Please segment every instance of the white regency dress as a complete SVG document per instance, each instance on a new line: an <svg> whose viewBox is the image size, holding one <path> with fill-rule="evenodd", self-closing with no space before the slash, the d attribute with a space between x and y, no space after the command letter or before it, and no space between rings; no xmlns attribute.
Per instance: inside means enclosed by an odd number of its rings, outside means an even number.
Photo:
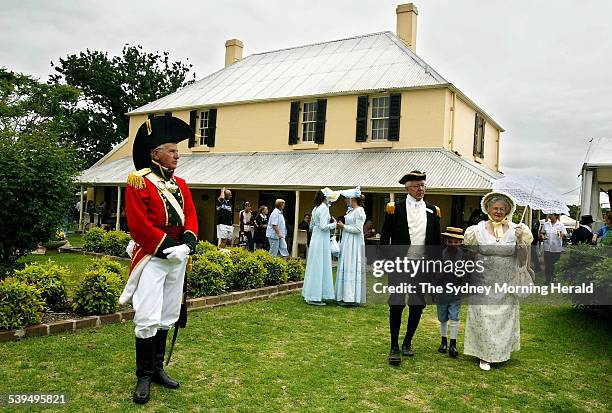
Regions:
<svg viewBox="0 0 612 413"><path fill-rule="evenodd" d="M484 361L497 363L509 360L512 352L520 350L520 323L519 300L518 296L514 294L493 293L486 297L471 297L467 310L464 344L464 354L477 357ZM515 253L517 242L515 234L517 224L510 222L509 227L504 236L498 239L487 231L485 225L487 221L483 221L466 229L464 240L465 246L477 246L478 259L483 261L484 268L479 284L490 285L507 282L514 285L517 274L518 266ZM529 229L523 224L519 224L522 228L521 244L528 242L525 238L532 237Z"/></svg>
<svg viewBox="0 0 612 413"><path fill-rule="evenodd" d="M366 300L365 292L366 288L365 267L366 263L365 254L365 245L363 229L366 219L366 215L363 207L357 207L345 215L345 224L342 233L342 237L340 249L340 257L337 268L336 287L336 300L348 303L364 304Z"/></svg>

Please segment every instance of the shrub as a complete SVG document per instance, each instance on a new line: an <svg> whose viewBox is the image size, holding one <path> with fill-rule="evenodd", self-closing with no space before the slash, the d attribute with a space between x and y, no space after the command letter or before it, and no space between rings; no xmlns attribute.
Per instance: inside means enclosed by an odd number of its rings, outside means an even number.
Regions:
<svg viewBox="0 0 612 413"><path fill-rule="evenodd" d="M231 247L226 249L230 252L230 257L233 263L236 264L243 259L251 256L251 253L247 250L243 248L237 247Z"/></svg>
<svg viewBox="0 0 612 413"><path fill-rule="evenodd" d="M41 298L49 309L54 310L64 309L66 305L67 295L65 280L69 273L68 269L49 260L47 263L38 263L27 265L24 269L15 271L15 278L35 287L39 290Z"/></svg>
<svg viewBox="0 0 612 413"><path fill-rule="evenodd" d="M40 291L35 287L13 277L10 277L0 282L0 329L8 329L23 328L29 325L41 323L42 318L42 313L44 309L44 303L40 296Z"/></svg>
<svg viewBox="0 0 612 413"><path fill-rule="evenodd" d="M234 264L233 269L231 273L232 287L237 290L245 290L255 288L259 288L263 286L267 271L262 263L254 256L246 252L246 256Z"/></svg>
<svg viewBox="0 0 612 413"><path fill-rule="evenodd" d="M126 250L127 246L131 239L130 235L122 231L110 231L104 234L102 242L102 250L105 254L113 256L122 257L128 257Z"/></svg>
<svg viewBox="0 0 612 413"><path fill-rule="evenodd" d="M224 269L219 264L204 258L200 258L194 262L192 271L188 275L188 288L190 296L197 297L216 295L220 294L226 291L227 287L227 275Z"/></svg>
<svg viewBox="0 0 612 413"><path fill-rule="evenodd" d="M84 315L91 315L95 314L100 315L112 313L116 311L118 300L122 290L123 284L121 277L115 273L101 268L87 270L84 275L84 280L75 293L73 299L73 309L78 313Z"/></svg>
<svg viewBox="0 0 612 413"><path fill-rule="evenodd" d="M567 285L580 285L584 283L588 284L592 283L594 288L594 294L573 294L569 296L576 305L587 306L601 305L610 304L612 297L612 248L605 246L578 245L567 247L555 267L558 279L563 283ZM608 306L608 315L610 315L610 310L612 307Z"/></svg>
<svg viewBox="0 0 612 413"><path fill-rule="evenodd" d="M127 279L127 268L118 261L112 259L108 257L100 257L102 258L92 260L92 262L88 265L87 270L92 270L97 271L101 270L111 272L117 274L123 281Z"/></svg>
<svg viewBox="0 0 612 413"><path fill-rule="evenodd" d="M105 233L103 229L98 227L94 227L89 230L83 237L83 247L85 251L101 253L103 250L103 244Z"/></svg>
<svg viewBox="0 0 612 413"><path fill-rule="evenodd" d="M287 262L283 258L271 256L266 250L257 250L253 255L263 264L266 270L266 275L264 281L264 285L277 285L286 283L288 278L287 269Z"/></svg>
<svg viewBox="0 0 612 413"><path fill-rule="evenodd" d="M216 246L215 246L211 243L207 241L200 241L196 246L195 254L204 256L207 252L212 251L216 251L218 250Z"/></svg>
<svg viewBox="0 0 612 413"><path fill-rule="evenodd" d="M298 259L289 259L287 262L287 272L289 281L300 281L304 279L305 268L302 261Z"/></svg>
<svg viewBox="0 0 612 413"><path fill-rule="evenodd" d="M211 250L202 256L203 259L207 260L216 264L220 265L223 270L224 270L226 274L229 274L233 265L233 262L230 256L218 250Z"/></svg>

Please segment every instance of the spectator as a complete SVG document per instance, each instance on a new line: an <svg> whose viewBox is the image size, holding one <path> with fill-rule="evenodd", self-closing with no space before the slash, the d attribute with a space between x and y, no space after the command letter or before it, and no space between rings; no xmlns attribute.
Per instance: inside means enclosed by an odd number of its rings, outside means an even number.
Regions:
<svg viewBox="0 0 612 413"><path fill-rule="evenodd" d="M88 200L86 206L86 212L87 212L89 216L89 220L90 226L93 226L94 222L94 218L96 210L93 200Z"/></svg>
<svg viewBox="0 0 612 413"><path fill-rule="evenodd" d="M593 236L593 243L596 243L599 238L603 245L612 245L612 211L608 211L604 217L604 226L599 229Z"/></svg>
<svg viewBox="0 0 612 413"><path fill-rule="evenodd" d="M364 230L364 237L365 239L375 237L377 233L374 224L371 220L369 220L365 222L363 232Z"/></svg>
<svg viewBox="0 0 612 413"><path fill-rule="evenodd" d="M246 244L248 247L249 251L253 251L253 235L252 231L253 225L252 206L251 208L250 202L246 201L243 204L243 209L239 212L240 232L240 236L246 238Z"/></svg>
<svg viewBox="0 0 612 413"><path fill-rule="evenodd" d="M219 248L224 248L232 245L233 233L233 209L231 201L232 195L231 191L224 188L222 188L219 196L216 202L217 237L219 242Z"/></svg>
<svg viewBox="0 0 612 413"><path fill-rule="evenodd" d="M559 214L550 214L549 221L545 222L540 231L540 238L543 242L544 256L546 283L552 283L554 276L554 264L559 260L562 250L562 240L567 234L564 225L559 220Z"/></svg>
<svg viewBox="0 0 612 413"><path fill-rule="evenodd" d="M573 231L571 238L572 245L577 245L583 243L591 245L593 244L593 234L592 225L594 221L591 215L583 215L580 220L580 227Z"/></svg>
<svg viewBox="0 0 612 413"><path fill-rule="evenodd" d="M255 229L254 240L255 248L260 249L269 249L269 244L266 235L268 224L268 207L264 205L259 207L259 211L254 223Z"/></svg>
<svg viewBox="0 0 612 413"><path fill-rule="evenodd" d="M306 213L303 218L303 219L298 226L298 229L307 231L307 245L310 245L310 240L311 236L310 227L311 215L308 213Z"/></svg>
<svg viewBox="0 0 612 413"><path fill-rule="evenodd" d="M269 220L266 235L269 241L270 247L269 251L272 256L276 256L280 253L284 257L289 257L286 240L287 231L285 221L283 214L283 210L285 206L285 201L282 199L277 199L275 203L275 209L271 214Z"/></svg>

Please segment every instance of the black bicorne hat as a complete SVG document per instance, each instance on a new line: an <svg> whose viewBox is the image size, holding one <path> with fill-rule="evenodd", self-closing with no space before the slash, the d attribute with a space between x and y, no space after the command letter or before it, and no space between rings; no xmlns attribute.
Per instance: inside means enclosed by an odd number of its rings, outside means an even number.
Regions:
<svg viewBox="0 0 612 413"><path fill-rule="evenodd" d="M588 225L595 222L591 215L583 215L581 218L579 223L582 225Z"/></svg>
<svg viewBox="0 0 612 413"><path fill-rule="evenodd" d="M400 184L404 184L409 181L426 180L426 174L425 172L421 172L417 170L414 170L404 175L399 181Z"/></svg>
<svg viewBox="0 0 612 413"><path fill-rule="evenodd" d="M194 137L194 131L189 125L179 118L171 116L157 116L148 120L141 125L136 135L133 147L133 161L136 169L138 170L149 166L151 161L151 150L166 143L178 143L186 139L190 139Z"/></svg>

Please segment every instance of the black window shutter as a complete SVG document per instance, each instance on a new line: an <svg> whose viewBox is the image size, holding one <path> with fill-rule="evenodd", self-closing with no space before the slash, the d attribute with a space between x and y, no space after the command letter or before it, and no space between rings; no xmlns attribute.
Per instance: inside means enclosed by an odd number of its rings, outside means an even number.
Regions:
<svg viewBox="0 0 612 413"><path fill-rule="evenodd" d="M368 96L366 95L364 96L359 96L357 102L357 107L356 130L356 142L367 142L367 125L368 103Z"/></svg>
<svg viewBox="0 0 612 413"><path fill-rule="evenodd" d="M478 113L476 113L475 116L474 136L473 149L473 154L474 156L478 156L478 132L480 121Z"/></svg>
<svg viewBox="0 0 612 413"><path fill-rule="evenodd" d="M389 122L388 141L399 141L400 124L401 102L401 93L390 94L389 109Z"/></svg>
<svg viewBox="0 0 612 413"><path fill-rule="evenodd" d="M217 110L218 109L214 108L209 110L208 121L208 135L207 139L205 143L208 147L215 147L216 130L216 126Z"/></svg>
<svg viewBox="0 0 612 413"><path fill-rule="evenodd" d="M480 153L480 157L484 159L484 155L485 137L485 129L486 123L485 119L481 117L482 137L481 142Z"/></svg>
<svg viewBox="0 0 612 413"><path fill-rule="evenodd" d="M288 145L294 145L298 143L299 118L300 102L298 101L292 101L291 104L290 114L289 131L289 136Z"/></svg>
<svg viewBox="0 0 612 413"><path fill-rule="evenodd" d="M148 117L149 120L152 120L155 116L155 114L149 114Z"/></svg>
<svg viewBox="0 0 612 413"><path fill-rule="evenodd" d="M197 121L197 112L196 110L192 110L191 112L190 110L190 117L189 124L191 128L194 132L194 136L189 139L189 141L188 145L190 148L195 146L196 139L195 135L199 132L197 128L196 129Z"/></svg>
<svg viewBox="0 0 612 413"><path fill-rule="evenodd" d="M325 127L326 119L326 111L327 99L318 99L317 102L316 125L315 130L315 143L320 144L324 144Z"/></svg>

